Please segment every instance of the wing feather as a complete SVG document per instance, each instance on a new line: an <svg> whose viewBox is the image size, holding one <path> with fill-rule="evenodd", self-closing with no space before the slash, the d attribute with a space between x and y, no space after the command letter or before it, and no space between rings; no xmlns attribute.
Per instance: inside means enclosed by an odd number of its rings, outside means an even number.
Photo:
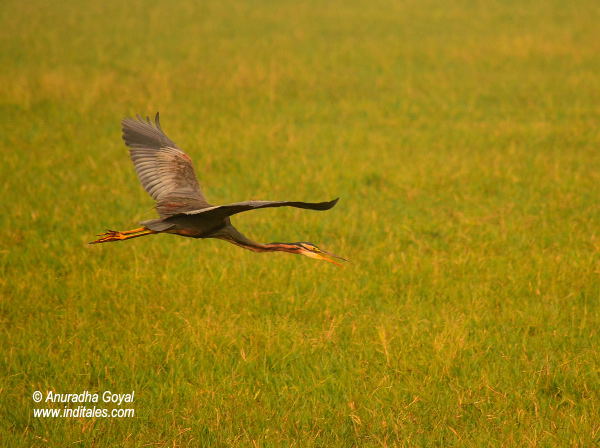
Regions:
<svg viewBox="0 0 600 448"><path fill-rule="evenodd" d="M218 206L213 206L196 210L188 211L174 216L180 216L184 215L201 217L207 219L224 219L235 214L256 209L276 207L291 207L323 211L328 210L335 206L339 198L330 201L315 203L292 201L249 201L241 202Z"/></svg>
<svg viewBox="0 0 600 448"><path fill-rule="evenodd" d="M206 200L199 186L190 157L177 146L162 130L157 112L154 124L147 117L146 121L138 115L137 119L127 118L122 121L123 137L125 143L130 149L130 156L140 181L144 188L157 203L156 208L160 215L164 217L211 206Z"/></svg>

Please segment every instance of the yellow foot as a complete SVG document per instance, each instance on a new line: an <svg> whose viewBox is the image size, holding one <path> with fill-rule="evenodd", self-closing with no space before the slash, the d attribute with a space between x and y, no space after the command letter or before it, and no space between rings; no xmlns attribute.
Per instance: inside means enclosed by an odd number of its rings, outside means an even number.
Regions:
<svg viewBox="0 0 600 448"><path fill-rule="evenodd" d="M107 232L97 235L97 236L102 237L88 244L95 244L100 243L117 241L129 239L152 234L157 233L144 227L132 230L120 232L112 230L107 230Z"/></svg>
<svg viewBox="0 0 600 448"><path fill-rule="evenodd" d="M126 239L126 235L125 235L121 232L109 230L108 231L102 234L96 235L100 237L102 237L98 239L89 243L90 244L94 244L107 242L118 241Z"/></svg>

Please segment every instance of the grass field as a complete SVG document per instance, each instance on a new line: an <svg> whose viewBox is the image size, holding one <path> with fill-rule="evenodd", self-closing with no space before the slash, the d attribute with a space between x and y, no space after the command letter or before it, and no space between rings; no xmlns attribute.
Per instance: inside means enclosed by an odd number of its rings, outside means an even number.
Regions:
<svg viewBox="0 0 600 448"><path fill-rule="evenodd" d="M600 229L600 7L595 1L424 1L242 2L146 1L56 2L3 0L0 10L0 131L2 212L0 216L0 446L299 447L426 446L589 447L600 443ZM289 254L256 254L219 241L203 241L160 235L96 247L85 244L106 228L128 229L154 216L151 199L140 187L120 136L120 119L133 114L153 114L159 110L165 132L192 156L209 201L217 204L249 199L341 200L333 210L323 213L291 209L271 209L240 215L232 220L241 231L259 241L309 241L352 260L345 268ZM70 393L135 390L135 418L34 418L33 391Z"/></svg>

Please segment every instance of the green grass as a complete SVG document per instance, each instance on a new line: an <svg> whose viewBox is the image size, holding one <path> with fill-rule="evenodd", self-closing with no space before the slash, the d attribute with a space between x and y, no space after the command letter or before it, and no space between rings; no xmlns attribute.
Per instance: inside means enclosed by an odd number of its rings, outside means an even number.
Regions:
<svg viewBox="0 0 600 448"><path fill-rule="evenodd" d="M54 2L5 0L0 7L0 191L3 207L0 216L0 446L258 446L424 446L589 447L600 442L599 300L600 296L600 72L599 5L593 1L248 2L140 1ZM255 254L220 241L199 241L163 235L98 246L85 245L105 228L127 229L153 216L152 202L139 185L120 137L119 120L126 115L160 111L165 132L192 156L209 200L216 204L248 199L342 200L328 213L276 208L234 217L239 230L259 241L309 241L353 260L343 269L303 257L280 254ZM34 419L34 390L68 393L135 390L135 419Z"/></svg>

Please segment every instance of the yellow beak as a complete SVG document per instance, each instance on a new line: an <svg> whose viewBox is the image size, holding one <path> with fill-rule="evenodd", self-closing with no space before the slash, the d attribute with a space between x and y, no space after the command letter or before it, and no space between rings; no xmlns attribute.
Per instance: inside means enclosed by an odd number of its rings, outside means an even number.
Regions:
<svg viewBox="0 0 600 448"><path fill-rule="evenodd" d="M321 252L315 254L318 258L334 264L340 267L344 265L337 260L339 260L345 262L349 261L348 260L344 258L325 251L321 250Z"/></svg>

